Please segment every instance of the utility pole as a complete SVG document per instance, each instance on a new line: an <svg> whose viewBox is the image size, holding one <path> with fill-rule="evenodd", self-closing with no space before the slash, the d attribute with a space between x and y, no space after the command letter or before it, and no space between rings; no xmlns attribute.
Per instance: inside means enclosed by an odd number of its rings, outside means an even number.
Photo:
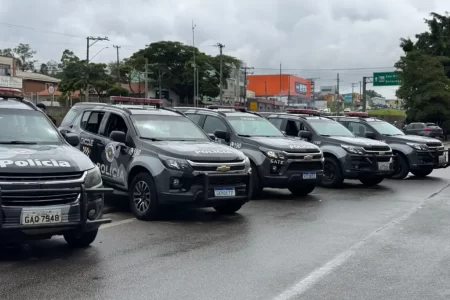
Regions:
<svg viewBox="0 0 450 300"><path fill-rule="evenodd" d="M339 106L340 94L339 90L340 86L339 87L340 83L339 72L337 75L337 85L335 101L335 105L336 113L339 114Z"/></svg>
<svg viewBox="0 0 450 300"><path fill-rule="evenodd" d="M91 46L92 46L99 41L109 41L109 38L107 37L94 37L90 36L86 38L87 42L86 47L87 45L86 62L86 80L85 85L86 83L85 97L85 101L88 102L89 102L89 50ZM94 42L90 44L90 41L92 41Z"/></svg>
<svg viewBox="0 0 450 300"><path fill-rule="evenodd" d="M220 43L217 43L217 47L219 47L220 53L220 105L222 105L223 101L223 83L222 85L223 77L223 65L222 67L223 61L223 56L222 58L223 52L223 48L226 46Z"/></svg>
<svg viewBox="0 0 450 300"><path fill-rule="evenodd" d="M115 48L116 48L117 56L117 80L120 85L120 64L119 53L119 49L122 47L115 45L112 46Z"/></svg>
<svg viewBox="0 0 450 300"><path fill-rule="evenodd" d="M148 58L145 58L145 72L144 76L146 77L144 77L145 83L144 94L144 98L147 98L148 96L148 75L149 71L148 68Z"/></svg>
<svg viewBox="0 0 450 300"><path fill-rule="evenodd" d="M199 85L195 83L198 81L198 74L196 64L196 59L195 40L195 31L196 23L195 25L193 19L192 22L192 37L193 57L193 66L194 78L193 85L194 83L193 101L194 107L197 107L198 105L197 100L198 86Z"/></svg>
<svg viewBox="0 0 450 300"><path fill-rule="evenodd" d="M363 111L365 112L367 108L367 104L366 97L367 92L366 87L367 83L372 83L373 81L373 77L363 77L362 87L363 91L362 90L363 98Z"/></svg>
<svg viewBox="0 0 450 300"><path fill-rule="evenodd" d="M280 62L279 78L279 101L282 101L282 98L281 100L282 96L282 65Z"/></svg>
<svg viewBox="0 0 450 300"><path fill-rule="evenodd" d="M248 82L247 77L249 74L253 74L253 72L247 72L254 69L254 67L246 67L248 66L241 68L244 69L244 106L248 105L247 104L247 96L246 98L247 84Z"/></svg>

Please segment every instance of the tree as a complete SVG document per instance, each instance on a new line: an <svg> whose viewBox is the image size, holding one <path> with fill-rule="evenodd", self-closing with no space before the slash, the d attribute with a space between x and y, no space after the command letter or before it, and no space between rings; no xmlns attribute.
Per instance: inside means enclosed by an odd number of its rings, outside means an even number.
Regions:
<svg viewBox="0 0 450 300"><path fill-rule="evenodd" d="M52 60L51 60L46 63L42 63L40 66L39 73L50 76L57 77L59 76L59 68L58 63Z"/></svg>
<svg viewBox="0 0 450 300"><path fill-rule="evenodd" d="M33 60L34 55L37 53L35 50L32 50L29 44L24 44L20 43L18 46L12 49L10 48L0 50L0 55L11 57L15 58L18 68L22 71L35 71L35 64L38 60Z"/></svg>
<svg viewBox="0 0 450 300"><path fill-rule="evenodd" d="M194 92L193 69L193 52L194 48L179 42L169 41L162 41L153 43L133 54L129 63L135 71L144 72L145 58L148 58L149 68L149 82L158 86L160 83L163 88L170 89L179 95L180 99L186 99L190 102L192 102ZM209 56L201 52L196 49L196 64L198 69L199 85L199 96L217 97L219 94L219 58ZM223 55L223 77L224 83L229 76L231 68L228 64L237 62L237 59Z"/></svg>
<svg viewBox="0 0 450 300"><path fill-rule="evenodd" d="M366 90L366 96L367 94L370 98L379 97L383 97L382 95L373 90Z"/></svg>
<svg viewBox="0 0 450 300"><path fill-rule="evenodd" d="M450 46L450 17L448 13L442 15L431 12L431 19L425 19L425 23L428 25L428 31L416 35L416 41L415 42L408 38L402 38L400 46L405 53L395 65L398 68L401 81L401 85L397 92L397 96L404 100L404 107L407 109L408 121L421 121L442 122L450 118Z"/></svg>

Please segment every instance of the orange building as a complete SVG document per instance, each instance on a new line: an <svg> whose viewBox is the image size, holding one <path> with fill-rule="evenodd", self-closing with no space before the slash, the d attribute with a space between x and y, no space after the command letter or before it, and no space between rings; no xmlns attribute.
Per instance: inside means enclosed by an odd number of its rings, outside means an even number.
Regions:
<svg viewBox="0 0 450 300"><path fill-rule="evenodd" d="M247 75L247 89L255 92L256 97L264 97L266 96L271 97L280 95L280 89L282 96L286 96L307 98L311 98L311 82L303 78L288 74L272 74L268 75Z"/></svg>

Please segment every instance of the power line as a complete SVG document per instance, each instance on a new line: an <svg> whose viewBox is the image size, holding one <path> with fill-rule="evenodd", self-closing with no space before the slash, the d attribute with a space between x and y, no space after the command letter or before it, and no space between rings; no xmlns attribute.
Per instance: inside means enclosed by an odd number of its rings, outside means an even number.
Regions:
<svg viewBox="0 0 450 300"><path fill-rule="evenodd" d="M389 68L391 69L395 69L395 67L391 66L385 66L383 67L369 67L349 68L327 68L307 69L293 69L283 68L283 71L342 71L361 70L370 70L385 69ZM279 68L256 68L255 66L255 70L270 70L279 71Z"/></svg>
<svg viewBox="0 0 450 300"><path fill-rule="evenodd" d="M4 22L0 22L0 25L19 28L23 29L27 29L29 30L45 32L51 34L66 36L71 37L80 38L84 38L81 36L75 35L59 32L52 31L48 30L31 27L20 25L13 24Z"/></svg>

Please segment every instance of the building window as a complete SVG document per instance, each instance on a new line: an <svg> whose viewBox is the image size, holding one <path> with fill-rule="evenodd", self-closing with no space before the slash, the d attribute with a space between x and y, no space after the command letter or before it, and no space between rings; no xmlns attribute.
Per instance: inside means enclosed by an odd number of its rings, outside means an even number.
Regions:
<svg viewBox="0 0 450 300"><path fill-rule="evenodd" d="M0 76L11 76L11 69L10 65L2 64L0 64Z"/></svg>

